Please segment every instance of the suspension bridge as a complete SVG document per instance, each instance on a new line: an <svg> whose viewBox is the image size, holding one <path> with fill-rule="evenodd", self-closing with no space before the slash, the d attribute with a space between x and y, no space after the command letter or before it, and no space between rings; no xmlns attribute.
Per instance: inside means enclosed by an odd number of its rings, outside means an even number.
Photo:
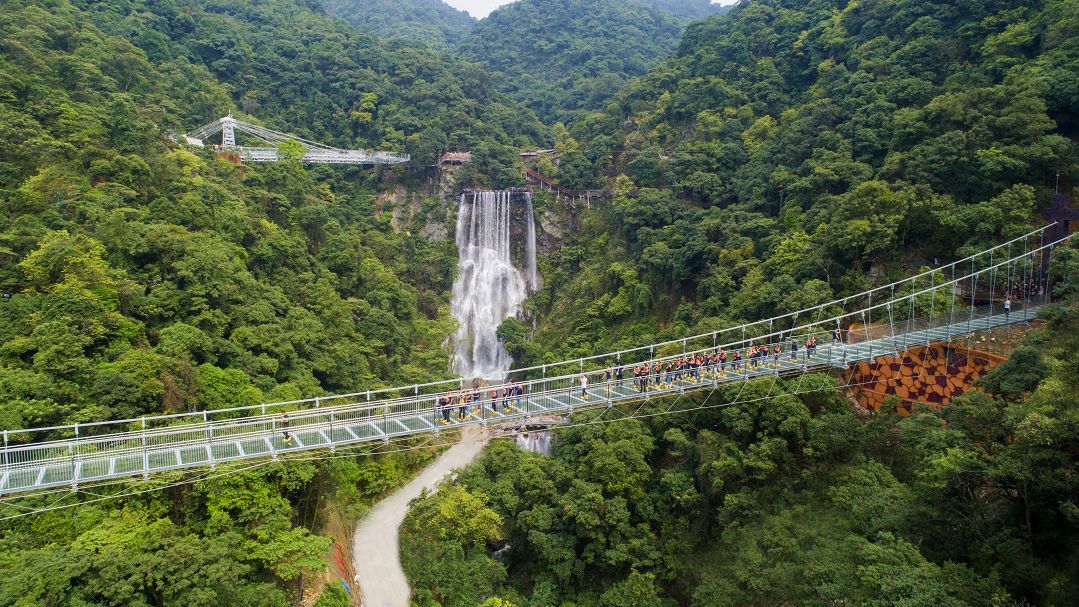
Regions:
<svg viewBox="0 0 1079 607"><path fill-rule="evenodd" d="M0 496L82 484L259 458L274 458L300 451L327 450L474 425L500 424L634 401L638 402L764 378L843 368L907 349L1029 321L1051 300L1052 252L1071 238L1071 234L1047 243L1050 225L963 259L881 287L807 309L725 329L610 353L515 370L516 381L474 389L465 378L255 406L42 428L3 431L3 449L0 464ZM732 355L755 346L782 344L784 352L761 365L704 369L700 376L657 385L642 393L631 376L606 382L604 368L669 362L686 356L724 351ZM451 390L480 393L480 401L469 406L454 402L451 416L438 403ZM811 356L803 347L792 356L789 343L802 343L814 336L822 343ZM521 387L521 393L502 397L503 388ZM589 377L587 392L581 387L581 376ZM497 389L497 404L489 395Z"/></svg>
<svg viewBox="0 0 1079 607"><path fill-rule="evenodd" d="M289 142L295 142L302 146L305 152L300 161L311 164L334 164L383 165L404 163L410 160L410 155L384 151L372 151L360 149L342 149L315 142L293 135L282 133L234 118L231 113L184 135L184 141L189 144L201 147L206 145L206 140L220 133L222 142L217 148L224 152L237 154L244 162L276 162L281 160L279 145ZM236 132L243 133L268 144L260 147L244 146L237 145Z"/></svg>

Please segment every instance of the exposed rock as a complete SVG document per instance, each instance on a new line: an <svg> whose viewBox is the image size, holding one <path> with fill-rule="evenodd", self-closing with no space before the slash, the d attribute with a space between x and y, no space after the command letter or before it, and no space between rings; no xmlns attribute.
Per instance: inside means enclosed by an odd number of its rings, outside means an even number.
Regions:
<svg viewBox="0 0 1079 607"><path fill-rule="evenodd" d="M421 234L423 237L435 242L441 242L447 240L449 233L449 231L445 225L432 221L428 220L422 229Z"/></svg>
<svg viewBox="0 0 1079 607"><path fill-rule="evenodd" d="M553 210L549 208L543 211L537 218L537 256L542 257L551 254L557 251L561 248L563 241L565 225L559 215Z"/></svg>

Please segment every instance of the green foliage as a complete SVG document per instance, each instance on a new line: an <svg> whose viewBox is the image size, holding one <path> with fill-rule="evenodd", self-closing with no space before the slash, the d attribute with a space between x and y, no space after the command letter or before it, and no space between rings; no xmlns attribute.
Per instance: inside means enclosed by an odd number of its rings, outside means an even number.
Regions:
<svg viewBox="0 0 1079 607"><path fill-rule="evenodd" d="M441 540L458 543L467 548L479 548L500 539L500 528L502 521L498 514L486 507L486 500L481 496L474 495L457 486L449 486L415 508L412 514L417 518L416 524Z"/></svg>
<svg viewBox="0 0 1079 607"><path fill-rule="evenodd" d="M487 555L487 544L500 539L502 518L487 506L483 496L453 485L442 487L438 493L422 496L415 504L402 526L402 564L421 603L459 607L478 605L484 596L491 596L507 575L503 566Z"/></svg>
<svg viewBox="0 0 1079 607"><path fill-rule="evenodd" d="M350 603L348 594L339 582L334 581L327 584L315 604L315 607L349 607Z"/></svg>
<svg viewBox="0 0 1079 607"><path fill-rule="evenodd" d="M328 0L325 4L327 10L361 29L366 30L382 38L396 39L425 44L435 49L450 50L463 39L476 22L467 12L453 8L441 0Z"/></svg>
<svg viewBox="0 0 1079 607"><path fill-rule="evenodd" d="M216 9L203 3L155 5L154 14L182 16L191 27L170 28L167 19L141 21L140 4L121 10L92 10L64 2L51 7L47 21L33 1L11 5L0 25L8 45L3 54L2 109L4 181L0 186L5 253L0 273L8 297L1 312L0 391L10 405L3 414L12 427L133 417L154 412L251 405L284 394L296 397L361 389L382 382L423 381L444 375L446 353L441 345L450 330L446 302L454 261L451 247L392 233L371 214L377 175L306 171L297 161L303 146L281 150L290 161L236 171L235 166L165 144L164 133L203 122L238 104L275 126L344 146L372 145L398 132L406 148L439 130L439 144L424 148L432 156L450 142L451 122L486 116L471 132L476 140L506 151L537 125L521 112L507 112L494 97L420 84L455 77L460 65L432 59L416 74L416 50L395 50L289 1ZM353 59L312 70L297 61L327 55ZM453 106L453 115L425 110L422 123L409 117L415 105ZM221 78L253 85L230 100ZM488 168L498 176L514 163L499 156ZM332 119L351 110L369 115L360 121ZM303 115L327 117L310 125L297 121ZM47 154L33 142L49 142Z"/></svg>
<svg viewBox="0 0 1079 607"><path fill-rule="evenodd" d="M1023 347L1014 351L1007 361L992 370L981 382L984 387L992 393L1013 399L1021 396L1025 393L1033 390L1049 373L1049 369L1042 359L1042 354L1037 348Z"/></svg>
<svg viewBox="0 0 1079 607"><path fill-rule="evenodd" d="M1056 171L1065 185L1079 177L1074 100L1062 101L1058 89L1071 90L1078 54L1075 18L1063 18L1072 2L1045 0L1026 4L873 0L861 3L770 1L741 3L726 14L688 25L677 56L623 87L600 111L577 115L567 132L555 131L570 163L566 177L578 188L608 187L612 202L576 213L579 229L560 256L551 256L543 293L536 297L537 337L552 361L619 349L622 345L665 339L808 308L932 266L932 261L958 258L1020 234L1041 223L1036 213L1048 203ZM1067 294L1073 282L1068 249L1060 257L1058 292ZM641 298L632 298L629 285L633 270ZM917 307L925 312L935 303L926 297Z"/></svg>
<svg viewBox="0 0 1079 607"><path fill-rule="evenodd" d="M480 68L363 35L306 2L141 1L100 3L20 0L5 3L0 23L0 187L0 426L9 429L234 407L446 377L448 364L443 343L453 331L447 302L456 259L452 245L394 231L374 210L379 192L412 180L400 170L302 166L303 146L281 146L286 162L239 167L205 149L182 147L169 138L234 110L268 126L341 147L373 147L386 141L428 164L447 146L485 145L503 150L536 145L545 132L529 111L484 86L489 78ZM0 523L0 605L289 605L297 576L323 571L330 540L317 534L329 502L353 517L429 457L425 449L408 455L275 466L97 504ZM49 498L28 498L29 508L49 506ZM0 510L5 517L24 510L6 503ZM122 486L96 488L95 493L126 492ZM503 174L513 163L490 163Z"/></svg>
<svg viewBox="0 0 1079 607"><path fill-rule="evenodd" d="M1069 604L1079 592L1073 572L1077 565L1076 446L1079 442L1077 367L1079 306L1071 302L1046 312L1045 328L1031 333L1008 361L987 376L991 392L972 391L940 410L925 408L906 418L882 415L860 418L835 388L835 378L824 374L752 382L698 401L709 408L647 420L619 420L619 411L574 415L575 426L558 431L552 458L523 453L511 444L496 442L456 479L461 491L488 496L490 505L503 519L508 578L492 586L491 593L529 598L533 604L616 605L744 605L748 604L973 605ZM403 531L403 544L418 547L440 527L418 525ZM434 597L437 604L465 604L454 597L427 581L416 584L420 595ZM424 570L454 569L453 563L424 559ZM653 405L664 411L671 404L662 399ZM440 552L440 559L463 554Z"/></svg>
<svg viewBox="0 0 1079 607"><path fill-rule="evenodd" d="M520 0L499 8L474 26L458 47L464 55L502 76L504 88L523 101L548 123L565 122L600 107L633 77L642 75L672 51L688 18L698 17L713 10L705 0L675 3L650 0Z"/></svg>

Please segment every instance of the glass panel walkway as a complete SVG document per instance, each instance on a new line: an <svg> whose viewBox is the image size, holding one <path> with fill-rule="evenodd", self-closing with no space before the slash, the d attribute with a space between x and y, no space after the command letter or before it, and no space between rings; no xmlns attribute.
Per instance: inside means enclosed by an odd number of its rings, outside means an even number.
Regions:
<svg viewBox="0 0 1079 607"><path fill-rule="evenodd" d="M1050 252L1064 241L1027 247L1027 241L1041 236L1045 228L1022 237L1023 252L1012 254L1020 239L912 278L803 311L724 330L615 353L516 371L523 376L543 376L500 386L463 390L480 395L478 402L439 407L448 390L463 388L463 380L381 391L372 401L372 392L326 397L240 409L179 414L60 427L3 431L3 449L0 464L0 495L89 483L316 449L329 449L473 425L501 423L549 413L559 414L600 406L707 389L758 378L840 368L922 345L1031 320L1050 299ZM648 392L640 392L632 376L633 366L662 364L660 379L666 379L666 363L695 354L705 356L722 351L729 355L723 369L705 364L691 379L687 370L681 380L656 384L654 371ZM736 370L732 356L763 344L771 347L761 364L751 367L745 358ZM620 366L627 372L621 381L605 381L603 367ZM821 344L810 357L803 344L815 337ZM520 386L522 394L502 395L503 389ZM581 376L588 377L587 395L582 391ZM771 352L776 343L783 347L778 357ZM792 342L799 346L792 358Z"/></svg>

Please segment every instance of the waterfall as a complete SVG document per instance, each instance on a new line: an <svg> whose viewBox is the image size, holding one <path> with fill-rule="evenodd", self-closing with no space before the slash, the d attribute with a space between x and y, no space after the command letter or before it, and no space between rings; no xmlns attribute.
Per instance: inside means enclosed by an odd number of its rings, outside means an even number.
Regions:
<svg viewBox="0 0 1079 607"><path fill-rule="evenodd" d="M547 456L550 456L552 444L550 431L540 431L536 432L518 434L515 441L522 450Z"/></svg>
<svg viewBox="0 0 1079 607"><path fill-rule="evenodd" d="M527 207L527 229L526 252L526 261L528 273L528 284L530 291L535 292L538 288L538 272L536 260L536 238L534 216L534 211L530 194L528 194L526 203Z"/></svg>
<svg viewBox="0 0 1079 607"><path fill-rule="evenodd" d="M459 324L455 339L454 371L467 379L480 378L497 381L504 380L513 361L502 343L497 339L496 330L503 320L518 314L529 292L537 287L535 229L530 194L504 191L470 193L471 204L464 195L460 200L456 229L456 240L459 252L459 271L453 287L451 309ZM527 228L524 258L526 267L523 274L513 265L511 241L511 198L524 195Z"/></svg>

